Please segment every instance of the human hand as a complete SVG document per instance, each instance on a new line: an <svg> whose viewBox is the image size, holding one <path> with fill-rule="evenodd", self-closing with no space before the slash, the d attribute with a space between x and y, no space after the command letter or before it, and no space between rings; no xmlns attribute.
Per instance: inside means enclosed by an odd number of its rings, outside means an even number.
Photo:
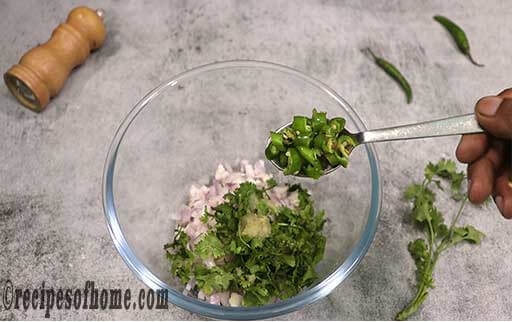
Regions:
<svg viewBox="0 0 512 322"><path fill-rule="evenodd" d="M459 161L468 164L468 178L469 182L468 195L471 202L478 204L484 202L491 194L497 206L502 215L506 218L512 219L512 185L509 181L509 173L511 173L510 142L512 138L512 87L495 96L484 97L477 102L475 109L475 114L479 123L486 133L463 135L456 151L456 156Z"/></svg>

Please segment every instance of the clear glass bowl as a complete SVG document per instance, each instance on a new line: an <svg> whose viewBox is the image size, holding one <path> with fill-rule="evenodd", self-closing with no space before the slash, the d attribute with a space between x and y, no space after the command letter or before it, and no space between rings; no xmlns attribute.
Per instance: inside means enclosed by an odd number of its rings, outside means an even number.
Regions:
<svg viewBox="0 0 512 322"><path fill-rule="evenodd" d="M130 112L122 122L113 139L106 161L103 180L103 204L109 230L115 245L123 259L136 276L152 289L167 289L170 302L189 311L213 318L242 320L268 318L294 311L327 295L351 273L365 254L374 238L381 204L380 172L376 152L371 144L354 149L348 169L340 169L316 181L293 177L284 177L266 160L266 166L279 182L301 183L309 189L317 209L325 209L328 216L326 227L327 242L324 260L316 267L321 279L313 286L294 297L274 304L257 307L241 308L212 305L182 294L183 286L171 277L163 245L172 239L175 225L172 215L186 202L191 184L208 183L220 162L236 166L236 159L246 159L252 162L264 158L264 149L269 132L290 121L295 114L310 115L313 107L328 112L328 117L341 116L346 118L348 130L359 131L367 129L359 116L342 98L326 85L296 70L272 63L252 61L229 61L202 66L183 73L160 85L145 96Z"/></svg>

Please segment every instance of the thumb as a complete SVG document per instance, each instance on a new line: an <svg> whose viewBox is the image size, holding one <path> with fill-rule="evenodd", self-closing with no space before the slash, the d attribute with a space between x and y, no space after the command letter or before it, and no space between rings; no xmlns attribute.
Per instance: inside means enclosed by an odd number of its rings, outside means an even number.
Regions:
<svg viewBox="0 0 512 322"><path fill-rule="evenodd" d="M480 99L476 105L475 112L479 124L489 133L494 136L499 138L512 139L512 98L505 98L494 96L489 96Z"/></svg>

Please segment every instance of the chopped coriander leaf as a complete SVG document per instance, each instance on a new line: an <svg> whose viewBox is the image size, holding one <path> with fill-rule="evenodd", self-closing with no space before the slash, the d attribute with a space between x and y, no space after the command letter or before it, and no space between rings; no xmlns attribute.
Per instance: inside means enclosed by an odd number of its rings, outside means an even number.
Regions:
<svg viewBox="0 0 512 322"><path fill-rule="evenodd" d="M173 242L165 245L167 256L171 265L171 273L185 283L194 280L198 291L208 295L219 292L229 291L243 295L242 305L247 306L264 305L277 298L284 299L294 296L303 289L312 285L317 277L315 267L322 259L324 254L326 239L322 232L325 222L325 212L315 211L312 199L308 192L299 185L287 186L287 193L296 195L298 206L291 208L275 204L267 195L279 184L273 179L268 179L266 188L258 188L255 184L248 182L241 183L238 189L223 196L225 201L212 209L209 213L205 210L203 217L205 221L214 222L214 227L199 237L199 241L194 245L184 233L183 228L179 228Z"/></svg>
<svg viewBox="0 0 512 322"><path fill-rule="evenodd" d="M234 275L226 271L219 267L215 267L208 269L203 266L197 266L195 270L194 276L199 286L204 293L209 295L217 291L222 291L227 290L230 284L234 279Z"/></svg>
<svg viewBox="0 0 512 322"><path fill-rule="evenodd" d="M196 246L196 253L201 259L216 258L221 257L225 255L224 247L220 240L216 237L214 233L210 232L203 236L199 242Z"/></svg>

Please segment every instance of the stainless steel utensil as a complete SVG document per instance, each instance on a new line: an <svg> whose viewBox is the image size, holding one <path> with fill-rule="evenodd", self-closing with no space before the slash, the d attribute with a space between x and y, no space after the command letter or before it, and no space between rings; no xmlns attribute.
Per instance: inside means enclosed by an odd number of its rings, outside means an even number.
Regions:
<svg viewBox="0 0 512 322"><path fill-rule="evenodd" d="M435 120L405 125L398 126L366 131L357 133L350 133L345 128L344 132L353 136L357 142L357 146L363 144L377 142L414 139L456 135L476 133L480 133L484 131L479 125L473 113L456 116ZM327 169L324 173L324 175L335 171L339 166ZM292 124L288 123L277 130L278 132ZM283 170L276 162L271 161L278 169ZM271 142L269 138L267 145Z"/></svg>

